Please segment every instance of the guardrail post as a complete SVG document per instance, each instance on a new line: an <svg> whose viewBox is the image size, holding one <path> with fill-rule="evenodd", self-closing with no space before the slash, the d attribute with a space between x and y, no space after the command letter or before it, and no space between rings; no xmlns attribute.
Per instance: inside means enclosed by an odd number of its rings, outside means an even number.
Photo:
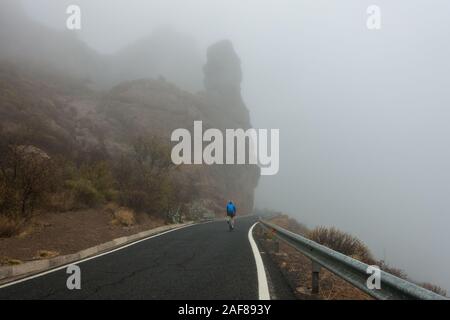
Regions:
<svg viewBox="0 0 450 320"><path fill-rule="evenodd" d="M275 253L279 253L279 241L276 239L274 239L274 251Z"/></svg>
<svg viewBox="0 0 450 320"><path fill-rule="evenodd" d="M320 277L321 265L314 261L312 261L312 294L319 294L320 289L319 282Z"/></svg>

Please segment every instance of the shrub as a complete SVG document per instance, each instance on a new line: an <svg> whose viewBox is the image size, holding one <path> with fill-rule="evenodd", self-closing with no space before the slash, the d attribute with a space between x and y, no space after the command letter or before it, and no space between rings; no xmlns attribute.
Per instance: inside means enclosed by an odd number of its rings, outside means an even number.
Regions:
<svg viewBox="0 0 450 320"><path fill-rule="evenodd" d="M97 206L104 201L103 197L94 186L92 182L88 180L82 178L77 180L70 180L66 182L66 187L74 192L75 200L78 203L88 207L93 207Z"/></svg>
<svg viewBox="0 0 450 320"><path fill-rule="evenodd" d="M136 224L136 220L134 212L132 210L125 208L120 208L114 212L112 224L117 225L125 226L128 227L132 226Z"/></svg>
<svg viewBox="0 0 450 320"><path fill-rule="evenodd" d="M318 227L311 231L308 237L312 240L320 244L328 247L334 250L346 255L354 258L363 262L368 262L373 261L372 255L369 250L364 243L357 238L347 233L341 231L335 228Z"/></svg>
<svg viewBox="0 0 450 320"><path fill-rule="evenodd" d="M41 259L49 259L55 257L59 255L59 252L55 251L45 250L38 250L36 256L36 258Z"/></svg>
<svg viewBox="0 0 450 320"><path fill-rule="evenodd" d="M115 170L119 191L119 203L124 206L129 207L138 212L156 213L162 215L170 210L175 194L173 185L174 181L171 173L174 166L171 160L170 152L171 154L170 146L157 137L153 137L149 139L144 139L140 138L135 141L132 152L118 161Z"/></svg>
<svg viewBox="0 0 450 320"><path fill-rule="evenodd" d="M147 193L143 191L139 190L125 190L120 193L119 197L119 201L121 205L132 208L134 210L139 212L143 212L149 209L151 205L151 204L148 200L149 197Z"/></svg>
<svg viewBox="0 0 450 320"><path fill-rule="evenodd" d="M110 167L107 162L103 161L89 165L83 165L80 169L79 175L84 179L89 180L92 185L103 198L107 201L114 201L117 195L117 191L115 190L116 182L113 175Z"/></svg>
<svg viewBox="0 0 450 320"><path fill-rule="evenodd" d="M70 211L76 209L77 205L76 202L76 198L74 192L70 190L61 190L47 195L45 202L45 206L44 206L47 211L56 212L65 212Z"/></svg>
<svg viewBox="0 0 450 320"><path fill-rule="evenodd" d="M30 145L25 145L3 144L0 149L0 213L7 215L25 218L29 218L50 188L53 170L53 164L49 156L40 149Z"/></svg>
<svg viewBox="0 0 450 320"><path fill-rule="evenodd" d="M0 216L0 238L8 238L17 235L20 231L23 225L23 220L17 218L13 218L4 216Z"/></svg>
<svg viewBox="0 0 450 320"><path fill-rule="evenodd" d="M303 236L308 236L309 232L310 232L308 228L303 224L300 223L294 219L285 214L278 214L270 220L271 222L284 228L290 231ZM270 213L271 215L275 215L275 213ZM267 210L265 214L269 214Z"/></svg>
<svg viewBox="0 0 450 320"><path fill-rule="evenodd" d="M213 219L215 216L214 212L208 208L211 206L211 201L199 200L191 203L188 208L187 217L189 220L198 221L205 219Z"/></svg>
<svg viewBox="0 0 450 320"><path fill-rule="evenodd" d="M169 223L181 223L183 222L183 218L181 208L181 206L177 208L169 208L166 215L166 222Z"/></svg>
<svg viewBox="0 0 450 320"><path fill-rule="evenodd" d="M429 283L422 283L421 285L422 287L440 295L444 296L445 298L447 295L447 291L444 289L436 285Z"/></svg>
<svg viewBox="0 0 450 320"><path fill-rule="evenodd" d="M79 169L68 163L66 168L62 169L61 178L63 180L65 179L64 189L70 193L58 190L59 196L55 197L56 203L60 200L60 204L64 207L72 201L74 206L79 205L86 207L95 207L108 201L113 201L117 199L116 183L110 168L106 162L101 161L90 165L86 164L82 165Z"/></svg>
<svg viewBox="0 0 450 320"><path fill-rule="evenodd" d="M393 267L388 264L383 260L378 260L380 261L372 261L368 262L369 264L374 265L378 265L380 268L382 270L393 275L403 279L408 280L408 275L402 270L398 268Z"/></svg>
<svg viewBox="0 0 450 320"><path fill-rule="evenodd" d="M9 266L13 266L23 264L23 261L20 260L7 257L0 257L0 266L4 266L2 265Z"/></svg>

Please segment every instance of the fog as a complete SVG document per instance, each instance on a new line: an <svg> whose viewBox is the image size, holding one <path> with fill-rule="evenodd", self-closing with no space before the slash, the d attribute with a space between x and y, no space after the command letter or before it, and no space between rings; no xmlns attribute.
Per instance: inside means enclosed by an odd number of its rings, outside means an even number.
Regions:
<svg viewBox="0 0 450 320"><path fill-rule="evenodd" d="M103 54L113 54L162 26L168 26L195 39L195 45L203 60L208 45L222 39L230 39L242 61L243 75L243 95L250 112L253 125L258 128L280 128L280 174L270 177L262 177L257 192L257 205L285 212L311 227L318 225L334 226L360 237L371 249L376 256L405 271L414 279L436 283L450 290L450 231L450 125L450 62L450 19L450 3L446 0L398 0L292 1L282 0L148 0L85 0L81 1L28 0L22 1L29 16L51 27L64 30L66 21L65 10L69 4L79 4L82 10L82 30L76 32L90 47ZM381 30L370 30L366 27L367 7L375 3L381 7Z"/></svg>

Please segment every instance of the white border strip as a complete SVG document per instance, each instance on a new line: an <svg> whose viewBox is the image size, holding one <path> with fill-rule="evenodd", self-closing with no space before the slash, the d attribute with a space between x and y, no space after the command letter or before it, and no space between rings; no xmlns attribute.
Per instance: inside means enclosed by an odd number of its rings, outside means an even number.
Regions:
<svg viewBox="0 0 450 320"><path fill-rule="evenodd" d="M0 289L15 285L20 283L34 279L54 272L64 269L71 265L75 265L107 255L124 249L142 242L171 232L180 230L189 227L193 226L198 224L190 224L185 226L184 226L153 235L143 239L138 240L129 244L125 245L107 252L106 252L90 257L61 266L56 268L21 279L1 285L0 284Z"/></svg>
<svg viewBox="0 0 450 320"><path fill-rule="evenodd" d="M263 262L258 248L252 234L254 228L258 223L257 221L250 229L248 234L248 238L252 249L256 264L257 269L258 285L259 296L259 300L270 300L270 296L266 274Z"/></svg>

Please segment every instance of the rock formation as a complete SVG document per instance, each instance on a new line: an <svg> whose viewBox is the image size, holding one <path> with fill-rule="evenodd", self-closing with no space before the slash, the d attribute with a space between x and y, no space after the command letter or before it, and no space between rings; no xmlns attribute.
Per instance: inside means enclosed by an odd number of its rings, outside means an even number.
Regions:
<svg viewBox="0 0 450 320"><path fill-rule="evenodd" d="M186 37L168 39L169 45L153 56L149 64L155 65L169 64L171 69L159 68L155 69L150 65L142 73L132 70L125 78L138 77L159 78L155 79L122 81L120 74L139 57L140 64L145 63L146 40L153 46L159 43L167 43L166 35L171 33L161 32L119 53L120 70L112 70L115 66L74 36L42 26L28 18L12 0L6 0L9 10L0 12L0 17L8 11L8 19L0 19L0 103L0 129L10 137L16 135L27 136L27 141L50 155L60 154L76 160L95 150L99 153L113 155L129 150L133 138L142 135L159 135L170 141L171 132L178 128L192 128L195 120L202 120L205 128L231 129L251 127L248 111L241 97L242 70L240 60L230 41L221 41L211 46L207 52L207 61L204 67L204 92L192 93L183 90L191 83L196 88L201 81L191 68L177 72L177 66L167 60L161 63L157 62L171 50L185 64L180 47L191 47ZM237 203L240 213L250 213L253 207L253 197L259 176L259 167L252 165L193 165L184 167L179 173L185 176L186 188L196 189L197 199L209 204L210 209L221 214L227 200L232 199ZM104 91L95 91L99 87L105 88L104 80L113 74L118 75L116 81L121 83ZM197 59L192 48L189 60L196 61L193 65L198 65L201 59ZM172 83L178 79L186 85L182 88ZM201 65L197 73L201 74ZM154 72L162 75L149 74Z"/></svg>
<svg viewBox="0 0 450 320"><path fill-rule="evenodd" d="M207 63L204 68L204 83L206 91L206 95L210 102L212 107L222 111L224 118L228 120L228 124L236 126L237 125L243 128L249 128L250 124L249 113L242 99L241 92L242 73L241 66L241 62L233 47L231 42L227 40L223 40L209 47L207 51Z"/></svg>

